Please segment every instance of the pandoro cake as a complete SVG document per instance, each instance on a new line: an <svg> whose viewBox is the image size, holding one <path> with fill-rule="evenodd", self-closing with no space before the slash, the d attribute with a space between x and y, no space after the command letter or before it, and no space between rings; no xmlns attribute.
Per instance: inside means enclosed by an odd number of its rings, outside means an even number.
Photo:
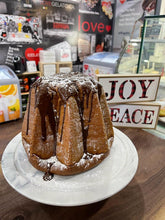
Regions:
<svg viewBox="0 0 165 220"><path fill-rule="evenodd" d="M68 74L58 74L52 78L40 77L31 87L28 103L23 122L22 131L22 142L30 163L37 169L47 173L48 174L68 175L77 174L88 170L99 164L102 160L108 156L113 141L114 133L104 92L100 83L88 76L78 73L70 73Z"/></svg>

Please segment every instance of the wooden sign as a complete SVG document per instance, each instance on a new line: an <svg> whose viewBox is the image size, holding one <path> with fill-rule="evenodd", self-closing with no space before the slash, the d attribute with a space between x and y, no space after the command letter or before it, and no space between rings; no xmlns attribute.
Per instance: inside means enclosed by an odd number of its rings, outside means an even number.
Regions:
<svg viewBox="0 0 165 220"><path fill-rule="evenodd" d="M137 102L154 101L156 98L159 85L160 79L161 76L157 74L146 74L148 75L140 74L131 74L127 75L119 74L115 74L111 75L97 75L97 79L102 85L104 89L106 96L107 102L110 103L116 103Z"/></svg>
<svg viewBox="0 0 165 220"><path fill-rule="evenodd" d="M150 102L148 103L134 103L118 104L112 105L114 104L108 104L110 112L112 122L114 127L129 127L144 128L148 128L155 129L157 124L160 109L160 105L155 103Z"/></svg>

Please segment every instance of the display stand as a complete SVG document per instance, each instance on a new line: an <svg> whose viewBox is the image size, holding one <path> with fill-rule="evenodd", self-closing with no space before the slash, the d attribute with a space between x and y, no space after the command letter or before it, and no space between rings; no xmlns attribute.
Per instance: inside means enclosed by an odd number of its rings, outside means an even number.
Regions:
<svg viewBox="0 0 165 220"><path fill-rule="evenodd" d="M137 73L142 73L146 74L147 73L160 74L163 76L165 76L164 70L165 68L164 54L165 48L165 16L161 15L163 16L146 16L144 21L144 25L141 43L141 45L138 63Z"/></svg>
<svg viewBox="0 0 165 220"><path fill-rule="evenodd" d="M41 73L41 75L44 75L44 72L48 70L47 69L49 69L49 71L53 71L51 72L52 75L52 72L55 71L55 73L66 72L70 72L72 69L72 62L70 61L66 61L68 62L59 62L49 63L49 62L47 63L39 62L39 69Z"/></svg>
<svg viewBox="0 0 165 220"><path fill-rule="evenodd" d="M17 74L17 75L19 79L21 92L22 106L22 112L24 113L26 109L28 98L30 87L30 85L36 81L38 77L42 76L40 71L36 71L34 72L25 72L21 74Z"/></svg>
<svg viewBox="0 0 165 220"><path fill-rule="evenodd" d="M139 56L137 73L144 74L156 74L161 75L161 76L157 97L156 102L160 104L161 106L161 111L163 110L165 101L165 95L164 90L165 92L165 61L164 57L165 53L165 15L162 15L158 16L146 16L144 20L144 25L141 43L140 52ZM164 113L158 116L161 116L159 117L157 126L156 130L153 130L152 132L165 134L165 118Z"/></svg>

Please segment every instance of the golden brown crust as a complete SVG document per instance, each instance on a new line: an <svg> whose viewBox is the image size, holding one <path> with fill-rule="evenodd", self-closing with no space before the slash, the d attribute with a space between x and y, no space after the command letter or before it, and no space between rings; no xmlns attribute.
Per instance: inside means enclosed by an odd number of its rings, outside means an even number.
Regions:
<svg viewBox="0 0 165 220"><path fill-rule="evenodd" d="M114 136L113 125L111 120L110 117L109 109L107 104L105 94L103 90L103 88L101 94L100 99L100 103L102 111L104 122L106 130L108 140L109 138Z"/></svg>
<svg viewBox="0 0 165 220"><path fill-rule="evenodd" d="M106 153L108 150L108 141L105 126L99 101L98 95L94 93L93 98L93 102L94 108L92 108L91 117L91 121L90 119L89 125L87 141L87 152L91 153L92 154L97 154Z"/></svg>
<svg viewBox="0 0 165 220"><path fill-rule="evenodd" d="M32 88L30 100L31 106L30 104L29 122L28 121L27 117L28 113L28 111L26 111L24 118L22 130L22 136L26 141L26 142L30 144L30 153L31 155L34 154L38 155L40 158L45 159L49 158L49 157L53 156L54 152L54 137L52 132L50 128L50 123L49 125L48 117L45 118L46 125L47 129L47 139L44 141L42 141L41 120L41 116L39 111L38 108L35 108L35 90L33 89ZM27 132L27 124L29 123L29 128ZM27 108L28 110L28 105Z"/></svg>
<svg viewBox="0 0 165 220"><path fill-rule="evenodd" d="M58 133L56 151L56 155L59 161L68 166L72 165L77 162L82 158L83 154L83 140L82 133L81 124L78 111L78 108L75 100L74 97L70 97L67 102L65 112L65 118L64 115L64 109L63 105L61 108L60 119L59 129L60 131ZM62 129L62 125L63 119L64 117L64 125L62 137L62 141L60 141Z"/></svg>

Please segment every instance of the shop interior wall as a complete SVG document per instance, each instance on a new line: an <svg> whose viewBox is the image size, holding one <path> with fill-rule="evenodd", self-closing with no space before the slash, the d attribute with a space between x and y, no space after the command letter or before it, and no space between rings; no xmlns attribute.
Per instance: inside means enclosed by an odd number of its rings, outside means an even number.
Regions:
<svg viewBox="0 0 165 220"><path fill-rule="evenodd" d="M52 48L59 43L61 47L66 45L71 48L72 54L72 60L74 65L81 66L84 57L96 52L105 51L111 51L112 49L113 24L115 5L115 0L107 1L94 1L96 3L86 4L86 1L65 1L37 0L39 1L31 0L26 0L22 1L14 0L2 0L0 3L0 46L1 50L0 59L0 64L7 65L14 70L13 57L20 56L24 63L27 60L35 60L37 65L39 60L39 50Z"/></svg>

